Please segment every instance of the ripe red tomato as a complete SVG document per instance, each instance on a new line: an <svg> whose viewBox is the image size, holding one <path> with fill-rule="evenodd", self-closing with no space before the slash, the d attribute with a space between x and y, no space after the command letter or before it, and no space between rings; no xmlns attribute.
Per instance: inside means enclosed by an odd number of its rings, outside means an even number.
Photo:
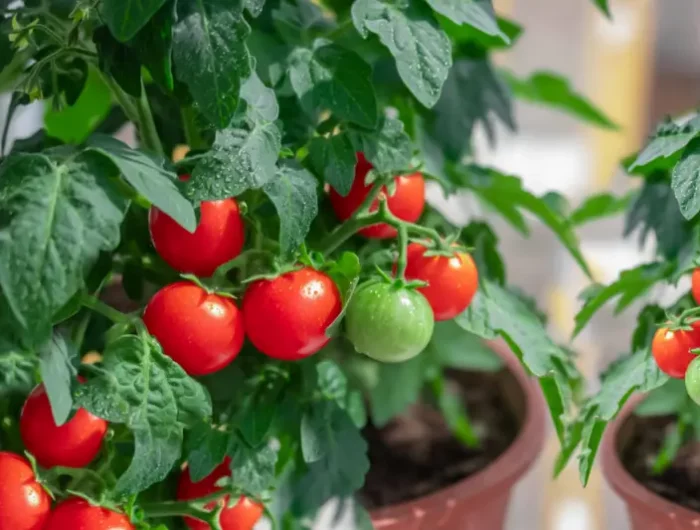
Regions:
<svg viewBox="0 0 700 530"><path fill-rule="evenodd" d="M389 195L385 187L382 192L386 196L389 209L395 216L405 221L414 222L421 216L425 203L425 182L420 172L409 175L395 177L396 188L393 195ZM367 161L362 153L357 153L357 163L355 169L355 177L350 192L347 197L343 197L331 187L330 194L330 200L337 217L343 221L349 218L361 205L373 186L365 184L365 177L373 165ZM396 229L385 224L379 224L361 229L359 233L369 238L391 238L397 235ZM369 211L376 211L378 207L378 200L374 200Z"/></svg>
<svg viewBox="0 0 700 530"><path fill-rule="evenodd" d="M262 505L252 501L245 496L241 496L236 504L225 508L221 513L219 521L223 530L252 530L255 525L261 518L264 510ZM199 482L193 483L190 477L189 469L185 468L179 480L177 495L177 500L187 500L200 498L211 494L221 489L215 483L224 477L230 476L230 460L228 456L212 473ZM209 524L186 516L185 521L190 530L209 530ZM206 505L206 509L213 509L216 504L216 500ZM228 494L219 503L229 502Z"/></svg>
<svg viewBox="0 0 700 530"><path fill-rule="evenodd" d="M155 207L151 208L149 214L149 226L152 242L159 255L172 267L180 272L193 274L204 277L210 277L219 266L233 259L240 253L244 243L245 231L238 204L233 198L215 201L205 201L201 203L199 223L194 233L188 232L170 217ZM186 175L179 178L186 180L190 177Z"/></svg>
<svg viewBox="0 0 700 530"><path fill-rule="evenodd" d="M451 257L443 256L424 257L427 248L418 243L411 243L408 247L407 259L406 278L426 281L429 285L418 289L427 299L434 313L435 320L439 321L452 319L466 309L472 300L478 288L478 273L475 263L469 254L460 252Z"/></svg>
<svg viewBox="0 0 700 530"><path fill-rule="evenodd" d="M189 375L204 375L218 371L231 362L239 354L244 338L244 324L239 309L231 298L208 293L199 286L189 282L176 282L161 289L152 297L145 309L143 319L149 332L159 341L165 353L178 363Z"/></svg>
<svg viewBox="0 0 700 530"><path fill-rule="evenodd" d="M49 495L37 481L31 466L24 458L16 454L8 452L0 452L0 530L43 530L50 511L51 500ZM54 440L48 439L46 443L50 443Z"/></svg>
<svg viewBox="0 0 700 530"><path fill-rule="evenodd" d="M693 270L692 276L692 284L691 289L692 295L696 303L700 305L700 267Z"/></svg>
<svg viewBox="0 0 700 530"><path fill-rule="evenodd" d="M691 331L680 330L672 331L665 327L659 328L654 335L652 342L652 353L657 364L660 370L672 377L681 379L685 377L686 371L690 363L696 358L695 354L690 353L691 349L700 347L700 338L698 328L694 325L694 329Z"/></svg>
<svg viewBox="0 0 700 530"><path fill-rule="evenodd" d="M327 344L329 340L325 333L326 329L340 314L342 307L341 297L337 287L330 277L323 273L308 267L287 273L270 280L263 279L253 282L245 293L242 305L247 336L256 348L270 357L290 361L303 359L317 352Z"/></svg>
<svg viewBox="0 0 700 530"><path fill-rule="evenodd" d="M72 497L58 504L51 514L47 524L43 530L135 530L127 516L99 506L92 505L82 498Z"/></svg>
<svg viewBox="0 0 700 530"><path fill-rule="evenodd" d="M70 420L61 426L57 426L52 415L50 403L43 384L36 387L29 395L22 409L19 426L24 445L42 467L49 468L60 466L77 468L87 466L98 454L108 426L106 421L80 408Z"/></svg>

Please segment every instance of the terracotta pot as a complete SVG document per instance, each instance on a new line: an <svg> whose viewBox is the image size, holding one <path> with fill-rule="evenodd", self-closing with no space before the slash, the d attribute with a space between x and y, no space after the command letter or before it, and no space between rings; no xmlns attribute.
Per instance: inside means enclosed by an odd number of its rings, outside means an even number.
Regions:
<svg viewBox="0 0 700 530"><path fill-rule="evenodd" d="M607 481L626 504L631 523L632 530L683 530L700 529L700 513L693 511L669 501L644 487L625 468L619 456L632 439L635 428L631 415L636 406L644 399L643 394L630 399L617 419L610 424L603 439L601 449L601 459L603 472Z"/></svg>
<svg viewBox="0 0 700 530"><path fill-rule="evenodd" d="M545 409L539 386L527 375L515 356L503 342L495 342L490 345L504 360L516 383L503 387L506 397L513 410L522 421L520 432L509 448L485 469L459 482L427 496L403 503L373 510L371 516L376 530L502 530L513 486L533 464L543 447L545 431Z"/></svg>

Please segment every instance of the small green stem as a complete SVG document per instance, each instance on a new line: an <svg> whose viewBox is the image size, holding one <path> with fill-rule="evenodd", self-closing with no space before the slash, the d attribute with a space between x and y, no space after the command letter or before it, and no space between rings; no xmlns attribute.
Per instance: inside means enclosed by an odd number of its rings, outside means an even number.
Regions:
<svg viewBox="0 0 700 530"><path fill-rule="evenodd" d="M106 317L115 323L131 323L131 317L106 304L94 296L84 293L81 297L81 304L86 307Z"/></svg>
<svg viewBox="0 0 700 530"><path fill-rule="evenodd" d="M220 490L212 494L189 501L170 501L140 504L140 508L146 518L153 518L187 516L195 518L209 524L212 529L220 529L220 516L221 512L225 507L227 503L221 503L216 509L212 510L204 508L207 504L221 500L225 495L230 495L230 491Z"/></svg>
<svg viewBox="0 0 700 530"><path fill-rule="evenodd" d="M191 149L196 150L204 149L207 147L197 124L195 112L192 106L181 107L181 115L186 143Z"/></svg>
<svg viewBox="0 0 700 530"><path fill-rule="evenodd" d="M400 279L405 279L405 273L407 265L407 255L408 237L408 233L406 225L402 224L398 226L398 242L399 254L397 264L397 270L396 277Z"/></svg>
<svg viewBox="0 0 700 530"><path fill-rule="evenodd" d="M142 143L145 148L159 155L165 156L164 150L158 134L153 116L147 96L146 90L142 81L141 86L141 95L137 102L136 106L139 122L138 122Z"/></svg>

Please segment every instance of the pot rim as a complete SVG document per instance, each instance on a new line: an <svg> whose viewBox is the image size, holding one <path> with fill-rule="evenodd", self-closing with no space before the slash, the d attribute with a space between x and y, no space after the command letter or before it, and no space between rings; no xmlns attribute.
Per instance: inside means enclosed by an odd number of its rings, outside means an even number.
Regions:
<svg viewBox="0 0 700 530"><path fill-rule="evenodd" d="M375 527L379 529L403 519L422 515L435 506L455 506L461 499L481 497L490 493L493 489L502 487L506 483L508 488L529 469L539 455L544 443L545 431L545 422L544 401L536 381L528 375L517 357L503 340L488 341L489 347L503 360L507 369L513 374L520 386L526 401L526 411L522 426L516 438L504 452L485 468L475 474L451 485L424 496L408 501L372 510L371 514Z"/></svg>
<svg viewBox="0 0 700 530"><path fill-rule="evenodd" d="M642 505L644 509L666 514L669 518L683 520L700 520L700 513L689 509L668 500L648 489L635 479L624 466L619 456L617 440L619 432L634 410L645 398L646 394L639 394L630 398L616 418L608 427L604 435L601 447L601 465L606 480L617 494L621 496L627 504Z"/></svg>

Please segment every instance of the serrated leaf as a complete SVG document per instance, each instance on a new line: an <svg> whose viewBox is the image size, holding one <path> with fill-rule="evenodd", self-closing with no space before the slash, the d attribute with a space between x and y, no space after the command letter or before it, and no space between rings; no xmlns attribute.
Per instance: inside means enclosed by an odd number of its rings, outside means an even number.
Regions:
<svg viewBox="0 0 700 530"><path fill-rule="evenodd" d="M52 317L75 293L84 283L84 276L98 259L101 250L112 251L120 240L120 226L128 203L114 188L110 178L115 173L111 166L98 157L89 153L72 154L65 158L43 154L18 154L9 156L0 166L0 209L3 213L3 219L0 223L0 285L12 311L35 345L43 344L49 337Z"/></svg>
<svg viewBox="0 0 700 530"><path fill-rule="evenodd" d="M690 220L700 212L700 141L694 139L685 149L680 160L673 169L671 186L680 207L680 211L685 218Z"/></svg>
<svg viewBox="0 0 700 530"><path fill-rule="evenodd" d="M313 49L298 48L293 51L288 60L288 73L291 84L303 107L315 111L330 110L338 119L352 122L367 128L373 128L377 125L378 109L376 97L371 79L373 70L361 57L354 52L323 40L316 40Z"/></svg>
<svg viewBox="0 0 700 530"><path fill-rule="evenodd" d="M279 380L274 380L258 386L253 390L248 390L233 419L237 425L241 435L249 446L256 447L269 441L268 435L278 412L277 404L279 403L282 387Z"/></svg>
<svg viewBox="0 0 700 530"><path fill-rule="evenodd" d="M432 135L443 148L447 157L453 160L458 160L469 150L474 126L479 123L483 124L490 139L494 139L494 116L511 130L516 128L511 96L509 89L487 59L458 59L451 69L440 98L435 107L435 119L433 123Z"/></svg>
<svg viewBox="0 0 700 530"><path fill-rule="evenodd" d="M498 36L506 43L510 42L508 36L504 33L500 29L490 0L427 0L428 4L437 12L447 17L454 22L458 24L467 24L476 28L489 35Z"/></svg>
<svg viewBox="0 0 700 530"><path fill-rule="evenodd" d="M324 181L331 185L340 195L346 197L349 193L355 176L356 153L348 133L341 133L328 137L313 137L309 144L309 154L311 162L318 173L323 175Z"/></svg>
<svg viewBox="0 0 700 530"><path fill-rule="evenodd" d="M6 399L9 394L17 393L23 395L27 395L35 384L35 375L37 367L37 356L31 355L17 351L6 344L0 338L0 397Z"/></svg>
<svg viewBox="0 0 700 530"><path fill-rule="evenodd" d="M273 203L277 211L280 222L280 231L279 240L281 253L288 256L297 249L303 242L310 228L311 223L318 213L317 181L313 175L305 169L290 162L279 167L275 178L263 186L263 191Z"/></svg>
<svg viewBox="0 0 700 530"><path fill-rule="evenodd" d="M369 400L373 424L380 428L387 424L394 417L406 411L408 407L417 401L424 386L426 377L426 370L427 356L419 355L409 360L393 364L381 364L379 368L379 379L380 383L370 390Z"/></svg>
<svg viewBox="0 0 700 530"><path fill-rule="evenodd" d="M370 32L378 36L383 45L387 47L394 57L400 77L416 98L426 107L432 107L438 100L452 62L451 46L448 37L440 28L430 9L421 2L410 2L396 3L385 0L356 0L352 6L352 17L354 25L360 34L366 38Z"/></svg>
<svg viewBox="0 0 700 530"><path fill-rule="evenodd" d="M274 123L257 123L251 132L240 129L229 128L217 132L213 147L195 168L186 189L190 197L199 201L219 200L239 195L249 189L258 189L274 179L278 173L276 164L281 145L281 133Z"/></svg>
<svg viewBox="0 0 700 530"><path fill-rule="evenodd" d="M648 396L636 407L634 412L636 416L648 417L672 415L676 414L688 400L688 394L683 380L674 379L670 379L667 383L650 392Z"/></svg>
<svg viewBox="0 0 700 530"><path fill-rule="evenodd" d="M163 162L155 159L147 154L129 147L117 139L100 134L92 136L88 142L88 149L105 156L117 167L127 182L154 205L172 218L190 232L194 232L197 222L193 206L182 194L177 185L177 178L174 172L168 170L163 167Z"/></svg>
<svg viewBox="0 0 700 530"><path fill-rule="evenodd" d="M480 277L484 277L501 284L505 284L505 266L502 258L497 249L498 241L497 237L490 226L483 222L478 222L474 221L460 231L462 241L473 249L470 253L476 264Z"/></svg>
<svg viewBox="0 0 700 530"><path fill-rule="evenodd" d="M143 64L157 83L168 91L174 91L174 80L172 66L173 28L176 15L176 2L166 2L162 7L137 34L129 44L133 48Z"/></svg>
<svg viewBox="0 0 700 530"><path fill-rule="evenodd" d="M397 119L383 117L375 130L370 131L365 129L353 128L348 128L348 134L355 151L362 152L378 172L384 174L409 169L412 156L412 147L410 139L404 130L403 122Z"/></svg>
<svg viewBox="0 0 700 530"><path fill-rule="evenodd" d="M327 400L334 400L341 404L344 402L347 392L347 378L339 366L334 362L330 360L323 360L316 367L318 378L318 388Z"/></svg>
<svg viewBox="0 0 700 530"><path fill-rule="evenodd" d="M251 73L250 55L244 42L250 33L250 28L244 18L240 5L236 2L229 2L225 0L199 0L195 2L178 2L178 21L175 25L173 39L173 56L177 70L178 78L188 86L203 115L219 128L228 126L237 109L241 86Z"/></svg>
<svg viewBox="0 0 700 530"><path fill-rule="evenodd" d="M427 348L440 365L451 368L489 372L496 372L503 368L504 364L502 359L487 346L480 337L463 329L454 320L435 322L433 335Z"/></svg>
<svg viewBox="0 0 700 530"><path fill-rule="evenodd" d="M514 95L528 102L552 107L563 111L591 124L607 129L617 130L619 126L612 121L606 114L573 89L566 78L558 74L550 72L536 72L526 79L521 79L509 71L501 71Z"/></svg>
<svg viewBox="0 0 700 530"><path fill-rule="evenodd" d="M247 104L247 114L254 121L264 121L273 122L279 117L279 107L274 90L265 86L258 76L256 72L252 72L251 76L242 84L240 96Z"/></svg>
<svg viewBox="0 0 700 530"><path fill-rule="evenodd" d="M362 267L359 259L357 255L351 252L343 252L340 258L334 262L326 272L331 277L338 287L342 297L343 305L341 312L325 331L326 335L330 337L337 335L340 331L341 324L349 302L359 282Z"/></svg>
<svg viewBox="0 0 700 530"><path fill-rule="evenodd" d="M147 335L138 336L124 335L109 344L103 355L103 363L98 376L79 386L75 394L77 404L109 422L125 424L133 433L135 442L133 458L127 470L120 476L116 486L118 492L125 495L135 494L164 479L181 456L184 427L194 427L212 414L211 404L208 394L200 384L188 376L180 366L163 353L157 342Z"/></svg>
<svg viewBox="0 0 700 530"><path fill-rule="evenodd" d="M263 445L256 448L249 447L243 440L232 437L228 450L228 454L231 458L232 484L233 488L239 488L248 494L257 497L273 485L275 477L275 466L277 459L277 454L269 445Z"/></svg>
<svg viewBox="0 0 700 530"><path fill-rule="evenodd" d="M632 195L616 196L609 193L600 193L586 198L583 203L570 214L569 219L572 224L577 225L581 225L608 217L616 215L626 210L630 204L632 199Z"/></svg>
<svg viewBox="0 0 700 530"><path fill-rule="evenodd" d="M115 37L122 41L126 41L132 38L150 19L161 7L167 0L102 0L100 12L103 19L106 23Z"/></svg>
<svg viewBox="0 0 700 530"><path fill-rule="evenodd" d="M187 460L190 476L193 482L199 482L211 473L225 459L229 441L229 433L215 428L208 424L202 423L193 427L189 432L186 445L187 449Z"/></svg>
<svg viewBox="0 0 700 530"><path fill-rule="evenodd" d="M696 115L684 125L677 124L670 118L668 118L657 126L655 133L651 137L649 142L646 146L638 155L634 161L629 167L630 172L639 166L644 166L657 159L670 157L682 150L695 138L700 131L700 116Z"/></svg>
<svg viewBox="0 0 700 530"><path fill-rule="evenodd" d="M60 333L55 332L49 341L40 348L39 355L39 365L42 381L46 390L55 423L59 426L63 425L68 420L73 407L72 386L77 374L74 364L77 357L77 352Z"/></svg>

